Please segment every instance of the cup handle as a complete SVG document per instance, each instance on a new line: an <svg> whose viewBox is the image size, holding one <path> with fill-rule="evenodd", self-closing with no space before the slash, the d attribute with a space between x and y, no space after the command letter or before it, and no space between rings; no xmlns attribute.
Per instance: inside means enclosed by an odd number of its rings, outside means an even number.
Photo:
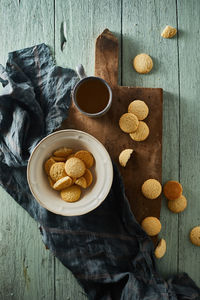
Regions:
<svg viewBox="0 0 200 300"><path fill-rule="evenodd" d="M80 80L88 76L86 74L84 68L82 64L81 64L76 67L76 71L80 79Z"/></svg>

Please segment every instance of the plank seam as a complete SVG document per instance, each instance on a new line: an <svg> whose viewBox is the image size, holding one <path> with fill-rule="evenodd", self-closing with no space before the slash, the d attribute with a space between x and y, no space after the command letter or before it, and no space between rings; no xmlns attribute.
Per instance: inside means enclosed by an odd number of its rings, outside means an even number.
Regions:
<svg viewBox="0 0 200 300"><path fill-rule="evenodd" d="M180 139L181 135L180 130L181 116L180 109L181 105L180 98L180 65L179 48L179 31L178 24L179 26L178 19L178 0L175 0L176 4L176 18L177 36L177 55L178 73L178 100L179 106L178 104L179 110L179 116L178 127L179 125L178 132L179 147L178 160L178 179L180 183L181 177L181 168L180 149L181 145L180 144ZM180 217L178 214L178 245L177 262L177 271L178 273L180 268L179 263L179 251L180 247L179 242L179 231Z"/></svg>

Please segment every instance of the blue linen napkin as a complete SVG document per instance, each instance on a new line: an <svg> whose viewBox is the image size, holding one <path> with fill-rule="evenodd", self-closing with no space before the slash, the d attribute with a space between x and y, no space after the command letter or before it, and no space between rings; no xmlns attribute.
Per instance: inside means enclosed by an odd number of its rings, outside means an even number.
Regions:
<svg viewBox="0 0 200 300"><path fill-rule="evenodd" d="M114 164L114 177L111 191L101 206L86 215L75 217L65 217L53 214L42 207L36 202L29 189L26 177L26 167L29 156L35 145L45 136L49 134L59 127L65 118L70 107L70 92L77 80L76 73L72 70L56 66L48 48L44 43L32 47L9 53L7 64L5 69L0 65L0 80L3 86L0 96L0 184L40 225L43 242L67 268L71 270L87 294L89 299L118 299L122 300L137 299L153 300L178 299L200 299L200 290L190 278L184 273L176 276L165 282L156 271L153 245L150 239L142 229L135 219L130 209L129 204L124 192L123 182L117 169Z"/></svg>

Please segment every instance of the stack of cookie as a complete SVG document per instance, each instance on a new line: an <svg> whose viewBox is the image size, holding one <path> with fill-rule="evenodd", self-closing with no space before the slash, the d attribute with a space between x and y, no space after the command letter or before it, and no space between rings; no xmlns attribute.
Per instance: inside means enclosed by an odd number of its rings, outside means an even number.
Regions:
<svg viewBox="0 0 200 300"><path fill-rule="evenodd" d="M148 116L149 112L149 109L145 102L141 100L134 100L129 104L128 109L128 113L123 114L120 118L119 123L119 125L122 131L126 133L129 133L130 137L135 141L143 141L148 137L149 133L149 129L148 125L144 122L142 121Z"/></svg>
<svg viewBox="0 0 200 300"><path fill-rule="evenodd" d="M61 198L65 201L70 202L74 202L79 200L81 195L81 188L85 189L89 187L93 181L93 177L91 172L89 169L93 166L94 162L93 155L89 151L83 150L78 151L74 153L72 149L64 147L56 150L50 158L45 162L44 167L46 173L51 187L55 190L60 191Z"/></svg>

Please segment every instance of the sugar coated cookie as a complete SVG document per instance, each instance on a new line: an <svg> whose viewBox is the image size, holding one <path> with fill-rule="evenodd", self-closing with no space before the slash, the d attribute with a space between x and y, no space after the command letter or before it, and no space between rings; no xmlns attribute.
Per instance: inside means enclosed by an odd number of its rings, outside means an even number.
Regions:
<svg viewBox="0 0 200 300"><path fill-rule="evenodd" d="M153 67L153 63L152 58L148 55L143 53L138 55L134 58L133 62L133 66L134 68L138 73L145 74L149 73Z"/></svg>
<svg viewBox="0 0 200 300"><path fill-rule="evenodd" d="M80 187L76 185L73 185L67 188L62 190L61 193L61 197L64 201L69 202L74 202L78 201L81 195L81 191Z"/></svg>
<svg viewBox="0 0 200 300"><path fill-rule="evenodd" d="M64 147L58 149L52 154L55 156L62 157L66 157L72 153L72 149Z"/></svg>
<svg viewBox="0 0 200 300"><path fill-rule="evenodd" d="M85 150L81 150L75 153L75 157L76 157L82 160L85 164L86 168L90 168L92 167L94 163L94 159L92 154L88 151Z"/></svg>
<svg viewBox="0 0 200 300"><path fill-rule="evenodd" d="M65 170L68 176L72 177L73 178L77 178L83 176L85 172L86 168L84 162L78 158L74 157L68 159L65 164Z"/></svg>
<svg viewBox="0 0 200 300"><path fill-rule="evenodd" d="M55 163L55 161L51 156L46 162L45 160L44 168L47 175L49 175L50 170L51 166Z"/></svg>
<svg viewBox="0 0 200 300"><path fill-rule="evenodd" d="M193 228L190 232L190 239L193 244L197 246L200 246L200 226L197 226Z"/></svg>
<svg viewBox="0 0 200 300"><path fill-rule="evenodd" d="M91 171L88 169L86 169L84 176L85 180L86 178L87 187L88 187L92 184L93 178Z"/></svg>
<svg viewBox="0 0 200 300"><path fill-rule="evenodd" d="M166 241L163 239L161 239L158 244L156 248L154 253L156 257L156 258L160 259L161 258L165 255L166 251Z"/></svg>
<svg viewBox="0 0 200 300"><path fill-rule="evenodd" d="M57 162L53 164L50 169L50 176L55 182L64 177L67 175L65 171L65 163L63 162Z"/></svg>
<svg viewBox="0 0 200 300"><path fill-rule="evenodd" d="M178 199L174 200L168 200L168 207L171 211L175 213L179 213L183 211L184 211L187 206L187 200L182 194Z"/></svg>
<svg viewBox="0 0 200 300"><path fill-rule="evenodd" d="M162 37L165 38L171 38L176 35L177 31L176 28L172 27L168 25L167 25L161 34Z"/></svg>
<svg viewBox="0 0 200 300"><path fill-rule="evenodd" d="M86 187L87 189L87 183L85 177L81 176L83 177L78 178L75 180L75 184L76 184L81 187L85 189Z"/></svg>
<svg viewBox="0 0 200 300"><path fill-rule="evenodd" d="M139 123L138 119L134 114L130 113L126 113L122 115L119 121L119 125L122 131L127 132L125 133L130 133L136 131Z"/></svg>
<svg viewBox="0 0 200 300"><path fill-rule="evenodd" d="M133 151L133 149L126 149L122 151L119 156L119 162L121 166L125 167L127 163L130 158Z"/></svg>
<svg viewBox="0 0 200 300"><path fill-rule="evenodd" d="M142 222L142 224L141 225L145 232L150 236L154 236L158 234L161 230L161 224L159 220L155 217L146 217Z"/></svg>
<svg viewBox="0 0 200 300"><path fill-rule="evenodd" d="M179 198L182 194L182 186L179 182L175 181L169 181L165 183L163 190L165 197L169 200L175 200Z"/></svg>
<svg viewBox="0 0 200 300"><path fill-rule="evenodd" d="M160 195L162 191L162 187L159 181L155 179L149 179L145 181L142 186L142 192L145 197L149 199L155 199L160 196Z"/></svg>
<svg viewBox="0 0 200 300"><path fill-rule="evenodd" d="M55 184L53 186L54 189L57 190L61 190L66 188L72 185L72 179L68 176L66 176L62 178L55 182Z"/></svg>
<svg viewBox="0 0 200 300"><path fill-rule="evenodd" d="M144 141L149 135L149 129L148 125L144 122L143 121L139 121L139 124L137 130L134 132L130 133L130 137L135 141Z"/></svg>
<svg viewBox="0 0 200 300"><path fill-rule="evenodd" d="M66 157L61 157L53 156L53 159L58 162L65 162L66 161Z"/></svg>
<svg viewBox="0 0 200 300"><path fill-rule="evenodd" d="M149 109L145 102L140 100L135 100L131 102L128 107L128 112L131 113L132 113L137 116L138 120L143 120L148 116L149 110Z"/></svg>

